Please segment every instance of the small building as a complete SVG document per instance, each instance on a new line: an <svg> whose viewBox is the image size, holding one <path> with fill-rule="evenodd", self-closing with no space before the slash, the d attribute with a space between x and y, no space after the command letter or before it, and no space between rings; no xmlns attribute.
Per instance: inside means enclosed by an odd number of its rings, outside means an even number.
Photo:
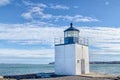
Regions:
<svg viewBox="0 0 120 80"><path fill-rule="evenodd" d="M61 38L57 40L60 42L55 42L55 74L60 75L79 75L89 73L89 56L88 41L87 39L81 38L79 36L80 31L78 29L74 28L72 23L71 23L69 28L65 30L64 31L64 37L62 40Z"/></svg>

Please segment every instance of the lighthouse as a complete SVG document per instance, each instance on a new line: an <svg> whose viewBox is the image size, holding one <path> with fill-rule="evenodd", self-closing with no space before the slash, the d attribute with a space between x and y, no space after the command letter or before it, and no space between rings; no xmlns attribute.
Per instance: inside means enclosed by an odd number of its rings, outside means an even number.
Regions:
<svg viewBox="0 0 120 80"><path fill-rule="evenodd" d="M87 39L79 37L81 35L79 34L80 32L78 29L74 28L72 23L70 23L70 27L68 29L64 30L64 37L63 39L59 38L61 39L57 39L57 41L60 41L56 43L55 41L55 74L60 75L79 75L89 73L89 56L88 41Z"/></svg>

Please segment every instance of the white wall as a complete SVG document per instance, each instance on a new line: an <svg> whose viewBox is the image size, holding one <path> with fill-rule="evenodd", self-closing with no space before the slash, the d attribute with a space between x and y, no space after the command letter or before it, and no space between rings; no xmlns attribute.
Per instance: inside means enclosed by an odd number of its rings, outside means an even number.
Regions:
<svg viewBox="0 0 120 80"><path fill-rule="evenodd" d="M76 48L75 46L76 52L75 51L76 55L75 53L76 56L76 74L79 75L81 74L81 62L82 54L82 50L81 45L76 44ZM78 61L79 59L79 63Z"/></svg>
<svg viewBox="0 0 120 80"><path fill-rule="evenodd" d="M64 46L55 46L55 73L58 74L64 74L65 67L64 63L65 65L64 60Z"/></svg>
<svg viewBox="0 0 120 80"><path fill-rule="evenodd" d="M87 46L83 46L85 47L82 49L84 49L84 53L85 63L85 73L89 73L89 50Z"/></svg>
<svg viewBox="0 0 120 80"><path fill-rule="evenodd" d="M85 73L89 73L89 61L88 48L89 47L78 44L69 44L65 45L59 45L55 46L55 73L61 75L79 75L83 72ZM82 58L85 62L84 63L86 64L82 65L84 64L81 64L81 60ZM82 71L81 69L82 67Z"/></svg>
<svg viewBox="0 0 120 80"><path fill-rule="evenodd" d="M74 51L75 53L75 48L74 44L72 45L65 45L55 46L55 73L61 75L66 75L66 74L70 75L74 75L75 73L75 56Z"/></svg>
<svg viewBox="0 0 120 80"><path fill-rule="evenodd" d="M76 51L75 49L76 53L75 51L76 57L76 61L79 60L80 60L78 64L78 62L76 62L76 67L77 65L76 69L76 73L79 74L84 74L89 73L89 55L88 46L80 45L81 44L76 44L75 48L76 46ZM82 61L83 61L83 62L82 63ZM79 71L80 71L80 72L79 73Z"/></svg>

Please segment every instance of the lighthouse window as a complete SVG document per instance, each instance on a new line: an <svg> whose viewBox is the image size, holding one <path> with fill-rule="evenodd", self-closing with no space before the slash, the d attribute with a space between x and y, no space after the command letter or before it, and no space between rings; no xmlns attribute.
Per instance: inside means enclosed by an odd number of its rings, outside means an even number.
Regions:
<svg viewBox="0 0 120 80"><path fill-rule="evenodd" d="M79 33L75 31L74 32L74 37L78 37L78 35Z"/></svg>
<svg viewBox="0 0 120 80"><path fill-rule="evenodd" d="M67 31L69 32L65 32L64 36L67 37L78 37L79 33L76 31Z"/></svg>
<svg viewBox="0 0 120 80"><path fill-rule="evenodd" d="M69 31L68 33L68 37L72 37L74 33L72 32L74 31Z"/></svg>

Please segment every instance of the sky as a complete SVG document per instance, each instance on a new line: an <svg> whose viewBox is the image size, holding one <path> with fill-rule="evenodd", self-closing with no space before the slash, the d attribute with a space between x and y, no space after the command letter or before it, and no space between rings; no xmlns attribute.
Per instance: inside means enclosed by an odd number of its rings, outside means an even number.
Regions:
<svg viewBox="0 0 120 80"><path fill-rule="evenodd" d="M68 28L70 23L72 22L74 27L79 29L80 31L80 37L88 38L89 40L89 45L90 61L120 61L120 21L120 0L0 0L0 63L6 63L35 64L44 64L55 61L54 60L54 39L57 38L63 37L63 31L67 28Z"/></svg>

